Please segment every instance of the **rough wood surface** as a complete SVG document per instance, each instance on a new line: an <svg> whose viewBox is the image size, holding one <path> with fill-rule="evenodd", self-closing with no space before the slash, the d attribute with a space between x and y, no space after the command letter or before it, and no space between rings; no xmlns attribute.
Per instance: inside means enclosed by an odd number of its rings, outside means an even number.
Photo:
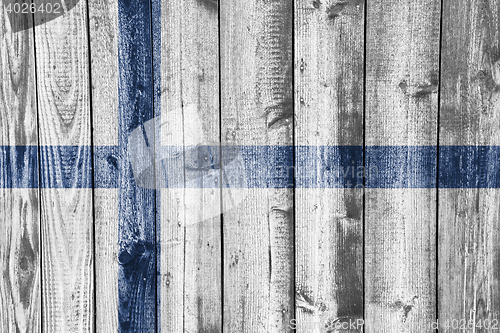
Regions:
<svg viewBox="0 0 500 333"><path fill-rule="evenodd" d="M0 188L0 332L40 332L41 304L40 262L39 199L38 188ZM0 9L0 146L4 146L0 156L0 187L12 187L4 185L9 179L19 183L25 182L31 173L38 183L38 166L30 158L31 149L21 150L14 147L27 145L36 148L38 141L37 132L34 49L33 30L29 29L15 33L16 26L23 26L29 23L15 20L8 20L6 11L3 5ZM10 154L11 160L6 159L6 153ZM15 160L23 162L20 164L13 164Z"/></svg>
<svg viewBox="0 0 500 333"><path fill-rule="evenodd" d="M155 226L156 226L156 192L148 186L140 186L141 179L133 173L132 162L150 153L148 148L154 147L154 136L150 140L149 147L139 146L138 150L132 153L130 142L134 130L143 135L150 121L154 122L153 88L151 2L147 1L138 1L118 0L118 103L119 107L118 134L118 152L108 158L117 169L117 180L119 204L118 209L119 270L118 274L119 330L129 332L155 332L157 325L157 262ZM154 179L154 166L144 176Z"/></svg>
<svg viewBox="0 0 500 333"><path fill-rule="evenodd" d="M498 206L500 195L497 189L439 189L439 238L438 299L440 331L451 332L465 323L463 332L485 332L487 325L492 326L499 321L500 303L499 261L500 217ZM499 1L444 1L443 6L443 22L441 78L440 145L467 145L500 145L500 97L499 93L500 79L500 45L499 41L500 5ZM488 178L486 170L497 163L497 157L483 156L473 170L465 169L473 173L478 166L483 172L477 175L482 179ZM460 159L465 162L473 160L473 155L465 155Z"/></svg>
<svg viewBox="0 0 500 333"><path fill-rule="evenodd" d="M218 6L208 1L190 0L175 2L163 0L162 4L161 27L161 139L161 145L176 146L179 152L178 156L166 156L161 165L167 167L175 165L182 174L176 185L172 178L167 179L168 187L161 190L161 224L156 231L161 233L161 294L159 314L161 321L161 330L167 332L218 332L222 331L221 249L220 176L216 160L219 160L219 77ZM197 179L198 188L184 188Z"/></svg>
<svg viewBox="0 0 500 333"><path fill-rule="evenodd" d="M92 90L93 144L97 146L118 144L118 44L118 0L90 0L88 3L90 49Z"/></svg>
<svg viewBox="0 0 500 333"><path fill-rule="evenodd" d="M91 65L90 70L91 77L92 109L94 156L94 179L99 178L99 173L103 171L101 163L105 163L107 167L115 171L117 166L112 163L117 157L112 155L104 156L102 161L97 159L98 152L94 146L105 146L118 145L118 34L118 1L114 0L107 1L91 0L88 3L90 50ZM118 201L118 191L114 189L94 189L93 196L95 212L94 219L95 241L95 284L96 292L95 304L96 312L95 316L97 332L118 332L118 326Z"/></svg>
<svg viewBox="0 0 500 333"><path fill-rule="evenodd" d="M500 199L498 169L500 150L500 0L415 1L309 0L186 0L182 1L66 0L61 3L63 13L7 14L5 0L0 7L0 332L285 332L321 332L364 322L364 332L430 332L437 316L443 332L481 332L498 327L500 307L499 246ZM366 163L365 175L350 183L345 176L353 163ZM130 141L136 129L144 145L131 156ZM148 174L134 174L133 168L148 163L141 158L152 158ZM323 173L327 170L339 171L337 183ZM338 158L333 151L344 148Z"/></svg>
<svg viewBox="0 0 500 333"><path fill-rule="evenodd" d="M283 166L279 160L288 156L281 156L280 145L293 145L292 53L293 3L287 0L273 1L238 1L220 2L221 36L221 96L222 146L233 146L238 150L240 145L252 146L249 153L256 159L264 159L268 165L267 172ZM246 188L240 189L222 188L223 226L224 332L289 332L290 321L294 314L294 293L293 278L294 274L293 237L294 222L293 190L284 188L274 188L273 179L267 179L268 188ZM241 177L257 177L261 170L246 165L247 173Z"/></svg>
<svg viewBox="0 0 500 333"><path fill-rule="evenodd" d="M364 5L363 1L351 1L339 3L335 1L313 1L295 0L295 110L296 115L295 142L296 146L312 146L313 151L318 149L317 157L321 156L318 146L334 146L338 145L363 146ZM323 332L326 327L335 327L343 322L352 323L363 318L363 212L362 181L358 184L353 183L342 189L320 188L296 188L296 290L297 332ZM351 161L347 166L337 159L338 165L332 165L332 169L351 167Z"/></svg>
<svg viewBox="0 0 500 333"><path fill-rule="evenodd" d="M74 8L63 16L35 27L35 33L39 129L39 142L42 154L41 161L42 186L41 193L41 215L43 330L49 332L86 332L93 329L94 313L93 239L92 228L92 188L75 188L90 183L90 149L82 148L91 144L89 71L86 0L81 0ZM36 12L35 21L44 19L44 13ZM74 149L68 146L79 146Z"/></svg>
<svg viewBox="0 0 500 333"><path fill-rule="evenodd" d="M94 189L94 194L93 198L95 207L95 243L94 247L95 253L95 284L96 332L118 332L118 241L118 191L115 189Z"/></svg>
<svg viewBox="0 0 500 333"><path fill-rule="evenodd" d="M365 206L365 332L424 332L423 325L430 323L436 319L435 288L435 274L436 192L434 188L424 189L405 188L401 189L382 188L389 186L391 180L402 175L409 184L421 180L426 164L415 165L397 154L390 154L388 168L384 172L387 178L379 180L378 189L367 188ZM438 82L440 2L435 0L418 1L401 1L388 3L383 1L369 1L367 6L366 65L366 146L372 146L435 146L437 142L437 97ZM404 164L399 167L395 161L401 157ZM403 171L411 168L417 170L415 174Z"/></svg>

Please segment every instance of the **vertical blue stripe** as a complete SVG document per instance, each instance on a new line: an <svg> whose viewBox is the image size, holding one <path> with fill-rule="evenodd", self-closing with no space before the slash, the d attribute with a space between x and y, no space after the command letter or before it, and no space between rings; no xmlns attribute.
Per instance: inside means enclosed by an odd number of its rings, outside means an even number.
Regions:
<svg viewBox="0 0 500 333"><path fill-rule="evenodd" d="M119 240L119 279L118 283L119 295L119 332L154 332L156 328L156 277L155 220L155 191L141 188L136 185L126 151L128 136L135 129L154 117L153 102L153 85L151 31L151 10L149 1L141 0L136 1L118 0L118 18L119 34L118 39L119 73L118 91L119 105L119 146L117 163L119 172L119 226L118 230Z"/></svg>

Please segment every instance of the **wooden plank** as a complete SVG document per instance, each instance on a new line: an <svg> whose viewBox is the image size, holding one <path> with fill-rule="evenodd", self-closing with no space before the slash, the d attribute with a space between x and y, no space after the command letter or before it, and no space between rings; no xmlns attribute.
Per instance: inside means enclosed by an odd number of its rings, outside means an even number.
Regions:
<svg viewBox="0 0 500 333"><path fill-rule="evenodd" d="M437 141L437 108L440 2L435 0L417 2L407 1L390 2L370 1L367 8L366 83L366 126L367 164L385 166L376 179L367 179L370 188L366 190L365 213L365 332L415 332L430 331L424 327L436 319L435 278L436 193L435 188L435 148ZM370 146L418 146L414 148L374 148L369 152ZM432 148L419 147L428 145Z"/></svg>
<svg viewBox="0 0 500 333"><path fill-rule="evenodd" d="M38 138L37 128L33 29L23 29L27 23L24 17L13 16L9 20L4 6L0 6L0 146L2 146L0 157L0 268L0 332L40 332L41 308L39 206L38 177L38 168L36 158ZM26 150L15 146L32 146Z"/></svg>
<svg viewBox="0 0 500 333"><path fill-rule="evenodd" d="M175 2L163 0L161 10L161 92L161 145L176 146L179 156L165 156L161 166L178 168L181 177L176 184L172 177L167 176L168 188L161 189L161 224L156 230L161 233L161 301L160 309L161 330L168 332L220 332L222 328L221 251L220 172L215 160L219 160L219 74L218 5L209 1L190 0ZM197 183L194 189L189 183Z"/></svg>
<svg viewBox="0 0 500 333"><path fill-rule="evenodd" d="M94 329L94 274L92 219L92 199L89 146L91 141L89 72L86 1L82 0L75 5L62 6L61 10L72 9L61 17L45 23L47 13L35 12L35 43L36 47L39 132L39 141L41 153L41 216L42 262L43 330L52 332L59 331L85 332Z"/></svg>
<svg viewBox="0 0 500 333"><path fill-rule="evenodd" d="M295 100L296 120L295 137L297 146L306 146L318 159L321 155L319 146L363 146L364 1L351 1L339 3L335 1L313 1L295 0L295 79L296 91ZM325 188L324 184L306 184L309 188L296 188L296 307L297 317L294 325L298 332L322 332L328 327L355 327L354 331L361 331L364 301L363 296L363 184L361 178L359 183L342 184L342 188ZM350 173L351 162L338 159L329 167ZM298 169L297 174L314 172L313 161L307 161L307 171Z"/></svg>
<svg viewBox="0 0 500 333"><path fill-rule="evenodd" d="M119 248L118 295L119 309L118 318L120 331L135 332L155 332L157 324L157 276L155 218L156 193L152 187L140 185L141 180L133 172L132 164L136 162L142 154L149 154L148 148L141 146L135 152L131 143L134 131L146 134L149 122L154 122L154 95L153 88L151 3L147 1L128 1L118 0L118 106L119 110L118 131L118 147L116 152L111 152L109 160L115 164L119 203L118 208L119 219L118 232ZM154 167L144 176L154 179ZM154 136L149 143L150 147L154 147Z"/></svg>
<svg viewBox="0 0 500 333"><path fill-rule="evenodd" d="M184 330L184 264L185 260L184 249L185 232L184 227L185 215L183 193L175 193L167 189L161 189L161 199L160 228L157 227L157 232L160 232L160 269L161 275L160 300L158 319L161 325L161 331L174 332L180 332ZM169 126L162 126L160 145L182 145L183 134L182 117L167 117L168 111L182 110L182 91L181 68L182 64L181 45L182 34L180 30L182 15L182 2L162 1L161 6L161 46L161 108L163 112L163 119ZM181 164L180 169L184 168L182 153L176 161ZM183 173L179 182L184 182ZM164 170L158 170L161 174ZM173 135L169 136L170 131Z"/></svg>
<svg viewBox="0 0 500 333"><path fill-rule="evenodd" d="M118 33L118 0L106 0L106 1L94 0L88 1L89 11L89 27L91 70L92 90L93 142L95 146L118 145Z"/></svg>
<svg viewBox="0 0 500 333"><path fill-rule="evenodd" d="M220 2L221 38L221 108L223 160L245 148L247 160L257 163L244 165L246 174L239 174L250 188L227 188L224 184L222 189L223 211L223 281L224 332L281 332L289 330L290 322L294 315L294 248L293 239L294 221L293 190L267 176L280 169L288 170L293 164L292 150L285 147L293 145L292 39L293 19L293 2L287 0L273 1L237 1Z"/></svg>
<svg viewBox="0 0 500 333"><path fill-rule="evenodd" d="M97 332L114 332L118 331L118 264L117 260L118 256L118 191L115 189L94 189L94 194L93 199L95 203L95 248L95 283L96 293L95 298L96 314L95 319Z"/></svg>
<svg viewBox="0 0 500 333"><path fill-rule="evenodd" d="M440 331L447 332L456 331L456 327L465 324L462 332L482 332L498 324L500 308L499 281L499 248L500 234L498 226L500 218L497 202L500 198L498 188L444 188L439 190L439 219L438 298ZM445 1L443 7L443 34L442 39L440 133L439 141L442 152L440 160L446 160L447 145L467 146L484 145L498 146L500 142L500 124L498 88L500 81L499 51L500 3L496 1ZM498 168L490 169L499 159L491 154L473 154L473 150L468 149L459 157L463 164L455 167L465 171L471 180L476 176L481 180L487 180L489 172L497 172ZM466 183L456 187L470 187ZM475 182L471 181L472 187L476 187Z"/></svg>
<svg viewBox="0 0 500 333"><path fill-rule="evenodd" d="M439 265L438 278L439 294L438 298L440 331L447 332L456 331L456 327L465 327L464 332L485 332L487 327L497 326L499 304L498 291L499 287L498 276L498 246L500 239L498 228L500 213L495 203L499 200L500 194L498 189L439 189ZM472 321L474 325L470 326Z"/></svg>
<svg viewBox="0 0 500 333"><path fill-rule="evenodd" d="M100 175L106 174L105 170L117 171L115 163L117 156L109 153L101 155L98 146L109 146L118 145L118 1L114 0L108 1L92 0L88 2L91 72L92 115L94 154L94 179L99 179ZM96 310L95 319L97 332L118 332L118 326L118 241L118 192L115 188L109 189L95 188L93 197L95 210L94 220L95 240L94 248L95 254L95 302ZM99 181L93 183L98 187Z"/></svg>

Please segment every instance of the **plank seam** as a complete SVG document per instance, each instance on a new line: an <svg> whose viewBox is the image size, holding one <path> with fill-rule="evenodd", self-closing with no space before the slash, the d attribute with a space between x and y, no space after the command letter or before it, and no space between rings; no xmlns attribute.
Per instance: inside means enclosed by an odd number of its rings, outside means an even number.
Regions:
<svg viewBox="0 0 500 333"><path fill-rule="evenodd" d="M224 226L223 193L223 184L222 180L223 175L222 168L219 169L220 177L219 175L220 183L220 225L219 229L220 231L220 247L221 267L220 298L221 302L220 306L221 318L221 333L224 333L224 259ZM219 160L222 161L222 97L222 79L221 66L222 62L221 55L221 5L218 0L217 12L218 22L218 70L219 74L218 81L218 91L219 125Z"/></svg>
<svg viewBox="0 0 500 333"><path fill-rule="evenodd" d="M291 319L295 322L297 317L296 296L296 289L297 273L296 269L297 265L297 260L296 222L296 168L297 170L296 161L296 155L295 114L295 63L296 59L295 48L295 16L296 2L292 1L292 43L291 47L292 59L292 78L291 76L292 84L291 94L292 108L292 119L291 123L292 129L292 166L293 164L292 195L293 200L292 203L293 218L292 223L292 242L293 246L292 263L293 267L292 284L292 299L293 307Z"/></svg>
<svg viewBox="0 0 500 333"><path fill-rule="evenodd" d="M366 223L366 153L366 82L366 78L367 70L366 72L367 38L367 26L368 0L364 0L364 10L363 17L364 21L363 48L363 100L362 104L363 106L363 127L362 131L363 161L363 167L364 173L362 181L363 185L362 204L362 252L363 263L362 270L363 292L363 321L366 321L366 293L365 282L366 278L365 269L366 247L365 249L366 233L365 227ZM365 322L362 328L363 333L365 331Z"/></svg>
<svg viewBox="0 0 500 333"><path fill-rule="evenodd" d="M437 114L436 149L436 221L435 252L435 314L436 322L438 322L439 314L439 290L438 286L439 280L439 208L439 190L440 154L440 123L441 101L441 80L442 76L441 69L442 53L443 23L443 0L440 0L440 13L439 36L439 51L438 68L439 78L437 96ZM439 332L439 326L436 331Z"/></svg>
<svg viewBox="0 0 500 333"><path fill-rule="evenodd" d="M97 310L97 295L96 262L96 230L95 226L96 222L95 205L95 178L93 170L94 168L94 158L93 119L93 109L92 86L92 67L91 54L90 25L89 4L86 0L86 18L88 57L88 74L90 113L90 143L91 147L90 151L91 165L91 176L92 205L91 203L92 211L92 245L93 267L93 302L92 306L93 312L93 331L97 333L97 322L96 318Z"/></svg>
<svg viewBox="0 0 500 333"><path fill-rule="evenodd" d="M43 310L44 306L43 297L43 240L42 223L41 186L41 171L42 173L41 164L40 137L40 130L39 107L38 84L37 68L37 64L35 30L35 13L32 13L33 27L33 52L35 88L36 109L37 129L37 147L38 183L38 208L39 242L39 247L40 277L40 322L39 331L43 333ZM34 3L34 0L31 0L31 3Z"/></svg>
<svg viewBox="0 0 500 333"><path fill-rule="evenodd" d="M154 235L154 280L153 282L155 287L154 300L155 307L154 326L154 331L158 333L158 288L158 262L157 225L157 191L156 162L153 165L153 182L155 185L155 189L153 195L153 203L154 221L153 225ZM152 98L152 106L154 123L157 121L155 111L155 77L154 62L155 58L154 53L154 44L153 13L153 7L152 0L149 1L150 11L150 31L151 37L150 41L151 51L151 60L152 82L152 87L153 91ZM157 135L155 133L152 138L153 144L153 161L156 161L156 139ZM156 124L153 124L154 128L156 128Z"/></svg>
<svg viewBox="0 0 500 333"><path fill-rule="evenodd" d="M184 189L182 196L184 205L187 201L186 190L185 191L186 185L186 153L185 149L186 145L186 137L185 133L186 125L185 120L184 97L184 82L182 72L184 68L183 54L184 54L183 50L184 42L183 33L181 29L179 29L179 37L180 47L179 58L181 74L179 75L180 87L181 116L182 134L183 159L182 157L183 164L182 177L184 181L183 187ZM186 232L187 232L185 215L183 216L184 222L183 229L183 259L182 266L183 264L182 279L182 315L183 319L182 324L182 329L184 333L186 325L186 240L187 242ZM180 14L179 21L181 28L184 22L184 16Z"/></svg>

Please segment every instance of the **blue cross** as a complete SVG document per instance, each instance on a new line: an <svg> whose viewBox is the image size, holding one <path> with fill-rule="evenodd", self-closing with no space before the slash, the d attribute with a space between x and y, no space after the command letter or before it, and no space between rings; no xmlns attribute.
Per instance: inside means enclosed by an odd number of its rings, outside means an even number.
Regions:
<svg viewBox="0 0 500 333"><path fill-rule="evenodd" d="M129 159L128 142L131 132L160 115L160 2L119 0L119 145L112 146L41 146L39 162L37 146L0 146L1 177L0 188L116 188L119 192L119 314L120 331L155 331L159 317L157 312L160 289L156 276L160 272L159 261L160 250L157 241L159 233L160 193L153 188L139 186ZM500 148L496 146L451 146L439 147L439 177L436 177L438 150L437 146L376 146L372 147L350 146L238 146L243 162L245 187L266 188L284 188L292 186L295 177L295 186L305 188L349 188L361 185L371 188L448 188L500 187ZM197 151L212 151L215 160L219 146L197 148Z"/></svg>

